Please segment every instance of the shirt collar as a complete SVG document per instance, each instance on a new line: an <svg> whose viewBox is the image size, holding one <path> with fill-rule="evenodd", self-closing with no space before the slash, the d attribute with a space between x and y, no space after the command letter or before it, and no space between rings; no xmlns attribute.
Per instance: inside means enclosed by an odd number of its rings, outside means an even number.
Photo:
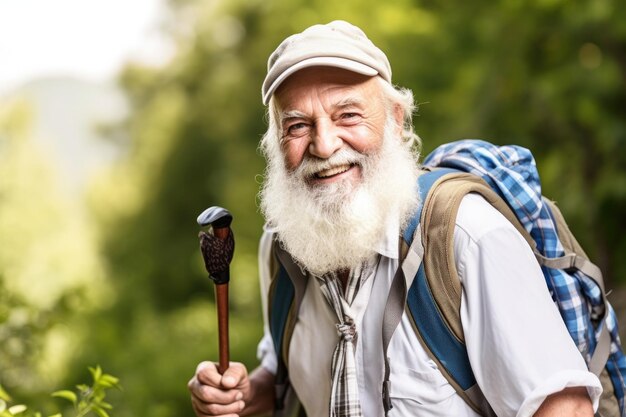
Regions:
<svg viewBox="0 0 626 417"><path fill-rule="evenodd" d="M399 243L400 223L398 215L387 216L385 227L381 238L374 244L372 249L383 256L394 259L398 259L399 255Z"/></svg>

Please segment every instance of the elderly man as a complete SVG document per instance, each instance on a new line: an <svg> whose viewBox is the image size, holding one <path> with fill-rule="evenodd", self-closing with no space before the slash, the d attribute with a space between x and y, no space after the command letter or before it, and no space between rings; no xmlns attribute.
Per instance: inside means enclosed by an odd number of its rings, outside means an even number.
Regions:
<svg viewBox="0 0 626 417"><path fill-rule="evenodd" d="M316 25L284 40L268 60L268 73L262 87L263 103L269 106L269 127L261 143L268 163L266 181L261 192L261 207L267 223L260 247L260 269L264 302L267 307L273 240L290 255L308 279L291 340L288 361L289 380L308 416L384 416L382 393L384 366L380 327L392 279L399 263L398 236L419 203L415 185L420 172L414 145L418 140L412 129L413 98L410 91L392 86L390 65L384 53L373 44L358 27L337 20L326 25ZM456 221L454 240L456 266L463 285L462 324L473 372L493 412L499 416L592 416L602 389L597 378L589 372L552 303L533 253L511 224L480 197L471 194L462 201ZM390 372L390 416L479 416L457 392L422 346L405 311L389 342ZM222 376L211 362L201 362L189 384L196 416L245 415L267 412L273 408L277 357L265 316L265 336L258 347L261 365L249 375L241 363L232 363Z"/></svg>

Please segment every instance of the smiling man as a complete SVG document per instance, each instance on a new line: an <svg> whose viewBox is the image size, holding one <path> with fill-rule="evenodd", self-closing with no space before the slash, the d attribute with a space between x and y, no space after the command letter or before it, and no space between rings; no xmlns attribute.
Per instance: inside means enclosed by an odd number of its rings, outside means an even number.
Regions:
<svg viewBox="0 0 626 417"><path fill-rule="evenodd" d="M244 365L234 362L222 377L211 362L201 362L189 384L196 416L247 415L270 411L274 406L276 376L285 365L289 382L308 416L385 416L383 385L385 369L381 329L390 287L400 261L399 237L419 203L416 181L420 173L411 118L414 108L412 92L391 85L391 69L385 54L372 43L359 28L339 20L326 25L316 25L284 40L270 57L262 91L263 103L268 105L269 125L261 144L268 163L266 181L261 192L261 207L267 222L260 246L260 270L265 310L270 300L275 258L280 251L289 255L305 291L299 306L287 356L282 366L265 315L265 335L258 348L261 365L249 375ZM531 249L511 224L481 197L469 194L461 203L454 231L455 262L463 287L462 325L472 369L486 402L479 410L467 403L447 379L422 345L405 311L389 342L389 416L592 416L602 389L597 378L589 372L553 304Z"/></svg>
<svg viewBox="0 0 626 417"><path fill-rule="evenodd" d="M384 235L389 213L402 213L407 217L417 202L415 183L418 173L415 154L401 139L404 111L393 99L405 98L392 88L384 89L381 78L361 75L335 67L309 67L296 72L281 84L270 104L279 136L271 127L263 143L269 166L266 186L262 193L262 208L267 220L292 256L310 271L318 274L349 269L375 256L372 244Z"/></svg>

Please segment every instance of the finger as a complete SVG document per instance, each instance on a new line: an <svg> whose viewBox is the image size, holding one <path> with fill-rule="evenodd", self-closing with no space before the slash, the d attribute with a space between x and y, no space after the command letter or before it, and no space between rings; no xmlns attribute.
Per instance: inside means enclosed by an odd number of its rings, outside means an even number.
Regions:
<svg viewBox="0 0 626 417"><path fill-rule="evenodd" d="M225 405L230 404L242 399L243 395L241 391L233 389L231 390L225 390L202 384L196 379L192 379L189 383L189 389L192 395L192 397L203 403L213 403Z"/></svg>
<svg viewBox="0 0 626 417"><path fill-rule="evenodd" d="M227 404L217 404L213 403L209 404L202 402L192 396L192 406L195 412L199 416L237 416L243 409L245 405L243 401L237 401L233 403Z"/></svg>
<svg viewBox="0 0 626 417"><path fill-rule="evenodd" d="M218 371L215 363L211 362L205 361L199 364L196 370L195 376L201 384L210 385L216 387L220 387L222 380L222 375Z"/></svg>

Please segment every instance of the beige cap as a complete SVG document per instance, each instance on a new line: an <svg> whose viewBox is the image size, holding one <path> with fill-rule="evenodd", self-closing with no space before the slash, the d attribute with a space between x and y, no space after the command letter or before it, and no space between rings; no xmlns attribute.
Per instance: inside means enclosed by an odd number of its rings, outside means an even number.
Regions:
<svg viewBox="0 0 626 417"><path fill-rule="evenodd" d="M387 81L391 83L391 67L385 54L369 40L363 31L357 27L345 21L334 21L324 25L315 25L308 28L301 33L295 34L285 39L270 56L268 62L268 71L262 86L262 98L264 106L268 104L271 96L285 79L294 73L304 68L315 66L328 66L341 68L361 74L371 76L379 75Z"/></svg>

